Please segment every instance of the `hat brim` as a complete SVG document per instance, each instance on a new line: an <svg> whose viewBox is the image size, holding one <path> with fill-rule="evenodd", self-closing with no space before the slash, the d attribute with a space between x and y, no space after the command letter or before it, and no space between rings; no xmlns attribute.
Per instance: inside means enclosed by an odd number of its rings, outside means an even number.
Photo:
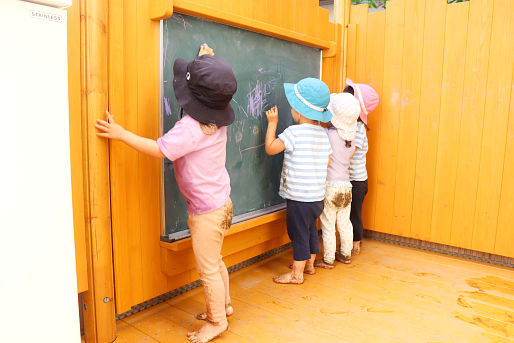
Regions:
<svg viewBox="0 0 514 343"><path fill-rule="evenodd" d="M362 94L360 89L358 85L348 78L346 80L346 85L352 87L354 91L354 95L359 101L361 107L361 111L359 116L363 122L367 125L367 121L368 115L364 112L363 108L365 108L365 105L362 98Z"/></svg>
<svg viewBox="0 0 514 343"><path fill-rule="evenodd" d="M329 110L322 112L312 109L303 103L296 95L294 89L294 84L288 83L284 83L284 89L286 97L291 107L295 109L298 113L312 120L317 120L326 123L330 121L332 117L332 112Z"/></svg>
<svg viewBox="0 0 514 343"><path fill-rule="evenodd" d="M207 106L196 98L188 86L187 83L186 77L188 62L179 58L175 60L173 69L174 73L173 84L176 99L186 113L199 122L208 124L213 123L219 126L227 126L233 123L235 118L234 110L229 103L225 109L214 109Z"/></svg>

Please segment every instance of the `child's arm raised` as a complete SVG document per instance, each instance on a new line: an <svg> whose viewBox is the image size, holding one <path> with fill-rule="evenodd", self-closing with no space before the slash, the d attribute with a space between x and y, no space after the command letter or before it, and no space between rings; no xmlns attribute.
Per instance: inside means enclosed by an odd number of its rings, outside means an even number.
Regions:
<svg viewBox="0 0 514 343"><path fill-rule="evenodd" d="M265 150L268 155L274 155L279 153L285 150L285 146L284 142L280 139L276 137L276 130L278 122L278 110L276 105L274 107L267 111L266 110L266 114L268 122L268 126L266 134L265 145Z"/></svg>
<svg viewBox="0 0 514 343"><path fill-rule="evenodd" d="M155 140L150 139L139 136L125 129L114 121L113 115L106 111L107 121L97 119L95 126L101 132L97 132L97 136L110 139L118 140L123 142L138 151L157 158L164 158L165 156L158 146Z"/></svg>

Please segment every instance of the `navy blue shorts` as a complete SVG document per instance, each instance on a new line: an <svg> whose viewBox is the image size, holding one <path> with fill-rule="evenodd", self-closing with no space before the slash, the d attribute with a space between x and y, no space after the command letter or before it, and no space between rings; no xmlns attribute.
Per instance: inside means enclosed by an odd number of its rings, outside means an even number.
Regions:
<svg viewBox="0 0 514 343"><path fill-rule="evenodd" d="M292 242L293 250L293 257L295 261L304 261L310 259L311 254L319 254L318 230L316 224L318 218L322 213L324 206L324 201L310 202L301 202L287 199L287 213L286 218L288 235Z"/></svg>

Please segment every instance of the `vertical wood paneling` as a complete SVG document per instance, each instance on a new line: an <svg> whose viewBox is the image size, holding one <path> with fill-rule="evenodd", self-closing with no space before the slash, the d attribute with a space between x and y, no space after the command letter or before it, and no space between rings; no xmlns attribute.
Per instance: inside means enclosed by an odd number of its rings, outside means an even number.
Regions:
<svg viewBox="0 0 514 343"><path fill-rule="evenodd" d="M444 56L446 11L447 5L445 1L435 1L426 5L425 16L425 26L423 44L423 59L420 99L419 120L419 125L417 141L416 166L414 184L413 204L410 230L412 237L429 241L431 228L432 207L435 177L436 161L437 156L439 119Z"/></svg>
<svg viewBox="0 0 514 343"><path fill-rule="evenodd" d="M375 224L374 229L392 233L397 232L392 225L393 206L395 195L394 190L395 184L399 107L400 109L400 96L402 84L401 80L403 60L405 0L396 0L388 3L386 15L384 59L384 69L382 94L379 94L382 108L382 115L380 127L381 134L379 144L371 149L377 149L379 158L376 191L377 197L375 209ZM349 41L350 48L353 42Z"/></svg>
<svg viewBox="0 0 514 343"><path fill-rule="evenodd" d="M513 223L514 211L514 86L511 85L511 90L510 109L508 122L507 141L504 164L502 186L500 200L500 205L494 253L506 256L514 256L514 227ZM514 71L512 84L514 84Z"/></svg>
<svg viewBox="0 0 514 343"><path fill-rule="evenodd" d="M480 167L472 244L472 249L480 251L493 251L495 243L503 168L504 164L510 96L512 85L512 79L514 55L513 43L514 21L512 17L514 10L514 2L510 0L495 0L494 7L488 74L485 111Z"/></svg>
<svg viewBox="0 0 514 343"><path fill-rule="evenodd" d="M138 185L140 215L139 216L141 256L143 283L143 298L148 299L166 292L165 282L166 278L162 273L158 273L147 267L159 261L160 255L159 245L162 227L161 225L160 160L143 154L139 154L139 161L140 179ZM147 20L148 16L146 2L145 0L139 0L136 20L138 29L137 36L137 70L138 86L144 88L145 92L138 91L137 114L139 135L155 139L159 138L159 120L148 120L148 114L153 114L154 117L159 117L159 102L155 100L160 88L160 77L158 73L149 73L148 69L159 71L160 58L158 54L148 54L147 51L159 51L159 22ZM222 1L217 1L219 7Z"/></svg>
<svg viewBox="0 0 514 343"><path fill-rule="evenodd" d="M365 79L357 81L371 85L379 94L382 94L382 89L384 69L384 55L385 12L368 13L368 27L366 36L365 71ZM378 149L369 149L367 156L368 184L369 191L365 199L365 203L363 215L363 219L367 227L373 227L374 223L377 194L377 188L378 162L379 158ZM381 131L382 111L382 105L380 102L379 105L368 117L368 125L371 129L367 133L369 145L377 148Z"/></svg>
<svg viewBox="0 0 514 343"><path fill-rule="evenodd" d="M107 141L97 137L94 125L97 118L102 117L105 110L108 106L108 37L106 28L108 23L108 4L100 1L85 2L82 14L85 19L85 39L84 43L85 71L84 79L86 88L84 101L86 106L85 119L87 138L88 177L89 195L88 210L90 225L89 237L91 265L94 277L90 280L93 285L89 290L85 300L90 312L94 310L94 316L96 323L96 342L112 342L115 338L114 282L113 277L110 193L109 174L109 150ZM88 300L95 301L93 306Z"/></svg>
<svg viewBox="0 0 514 343"><path fill-rule="evenodd" d="M282 16L283 3L284 2L280 1L267 0L267 4L268 12L266 14L268 18L268 22L271 24L279 27L282 26L282 21L283 17Z"/></svg>
<svg viewBox="0 0 514 343"><path fill-rule="evenodd" d="M352 6L351 16L352 23L357 25L355 60L355 72L353 76L352 81L359 83L359 80L363 80L365 76L365 67L366 65L365 60L366 48L368 8L368 4L364 4L360 5L356 5Z"/></svg>
<svg viewBox="0 0 514 343"><path fill-rule="evenodd" d="M372 27L371 15L365 15L359 6L352 6L348 35L347 74L358 82L373 82L366 73L383 60L383 78L381 96L381 113L378 136L369 133L368 172L370 176L370 190L364 211L367 227L374 230L514 257L514 248L511 243L514 237L513 194L513 157L511 100L513 91L514 37L513 2L505 0L473 0L469 2L447 5L445 1L411 0L407 1L394 0L389 2L385 14L385 38ZM369 54L381 41L385 42L384 53L362 58L362 50ZM372 35L366 33L366 42L362 40L363 30L377 33Z"/></svg>
<svg viewBox="0 0 514 343"><path fill-rule="evenodd" d="M329 21L329 11L326 9L316 6L317 14L317 23L328 23ZM322 37L327 37L328 35L328 31L329 25L315 25L316 30L315 35L315 37L322 39Z"/></svg>
<svg viewBox="0 0 514 343"><path fill-rule="evenodd" d="M412 209L412 204L414 185L414 175L417 149L418 119L422 63L425 8L425 0L410 0L405 2L405 31L403 53L402 84L402 90L400 94L400 109L397 146L398 144L395 189L395 196L393 218L393 225L400 235L409 235Z"/></svg>
<svg viewBox="0 0 514 343"><path fill-rule="evenodd" d="M348 25L348 36L347 59L347 64L346 69L347 77L351 79L355 79L356 69L356 49L357 29L357 25L353 23Z"/></svg>
<svg viewBox="0 0 514 343"><path fill-rule="evenodd" d="M294 4L295 0L284 0L279 2L282 4L282 13L281 15L283 28L284 27L288 29L294 30L295 24L294 19L295 15L296 7Z"/></svg>
<svg viewBox="0 0 514 343"><path fill-rule="evenodd" d="M81 89L81 41L80 4L76 1L67 11L68 58L68 88L69 110L70 148L70 155L72 194L73 219L75 246L77 285L78 294L88 290L86 237L85 197L84 170L82 146L83 139L82 126Z"/></svg>
<svg viewBox="0 0 514 343"><path fill-rule="evenodd" d="M473 232L474 210L476 200L480 159L480 150L482 139L482 130L484 118L485 100L485 86L487 82L487 74L490 45L493 5L491 0L474 0L469 3L469 16L463 100L459 151L455 153L458 161L455 189L455 195L450 245L470 247Z"/></svg>
<svg viewBox="0 0 514 343"><path fill-rule="evenodd" d="M140 215L139 211L140 191L135 185L139 184L140 172L138 163L139 153L127 146L119 142L111 141L110 166L113 243L115 274L116 308L118 313L128 310L132 304L143 301L142 247L140 243L141 237ZM127 1L111 0L110 5L110 10L109 30L111 37L109 41L110 47L110 66L109 109L117 121L128 130L138 133L137 112L138 97L137 86L138 81L137 68L137 25L131 24L131 20L135 20L137 13L137 3L133 1Z"/></svg>
<svg viewBox="0 0 514 343"><path fill-rule="evenodd" d="M269 18L267 17L268 11L268 4L267 0L253 0L255 1L251 1L252 9L252 15L255 19L266 23Z"/></svg>
<svg viewBox="0 0 514 343"><path fill-rule="evenodd" d="M466 51L467 25L469 2L448 6L446 18L446 31L442 88L438 146L435 186L432 217L431 240L438 243L449 244L450 240L455 188L457 164L456 157L459 151L460 129L462 110L462 101L464 82L464 71Z"/></svg>
<svg viewBox="0 0 514 343"><path fill-rule="evenodd" d="M294 30L299 33L306 34L308 25L308 21L309 17L307 15L307 10L308 0L296 0L295 3L294 10L295 8L295 17L298 20L294 20Z"/></svg>

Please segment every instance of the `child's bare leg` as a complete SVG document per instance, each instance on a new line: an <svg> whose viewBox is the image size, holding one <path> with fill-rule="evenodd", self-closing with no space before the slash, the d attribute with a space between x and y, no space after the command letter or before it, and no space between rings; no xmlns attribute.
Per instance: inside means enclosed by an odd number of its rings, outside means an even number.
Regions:
<svg viewBox="0 0 514 343"><path fill-rule="evenodd" d="M355 241L354 240L353 245L352 253L356 255L360 254L361 249L360 246L360 241Z"/></svg>
<svg viewBox="0 0 514 343"><path fill-rule="evenodd" d="M302 284L304 280L303 278L303 274L305 267L307 261L294 261L293 263L293 267L291 272L283 274L276 276L273 277L273 281L276 283L283 284Z"/></svg>
<svg viewBox="0 0 514 343"><path fill-rule="evenodd" d="M311 254L311 258L307 261L305 266L304 273L311 275L315 274L316 272L315 268L314 267L315 262L316 254Z"/></svg>
<svg viewBox="0 0 514 343"><path fill-rule="evenodd" d="M231 301L229 293L229 276L228 271L225 264L224 263L221 256L220 255L220 260L219 264L220 268L220 272L225 288L225 307L226 315L227 317L231 316L234 312L234 310L232 306L231 305ZM208 313L204 312L196 315L196 319L201 320L206 320L207 318L207 314Z"/></svg>

